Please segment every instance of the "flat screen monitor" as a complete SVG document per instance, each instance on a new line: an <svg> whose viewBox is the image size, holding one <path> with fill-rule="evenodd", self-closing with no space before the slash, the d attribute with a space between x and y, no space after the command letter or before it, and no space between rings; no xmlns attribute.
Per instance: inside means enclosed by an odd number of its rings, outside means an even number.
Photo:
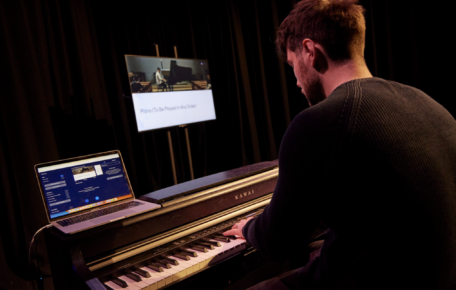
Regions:
<svg viewBox="0 0 456 290"><path fill-rule="evenodd" d="M140 132L212 120L216 119L210 74L207 60L172 58L131 55L125 55L126 62L138 131Z"/></svg>

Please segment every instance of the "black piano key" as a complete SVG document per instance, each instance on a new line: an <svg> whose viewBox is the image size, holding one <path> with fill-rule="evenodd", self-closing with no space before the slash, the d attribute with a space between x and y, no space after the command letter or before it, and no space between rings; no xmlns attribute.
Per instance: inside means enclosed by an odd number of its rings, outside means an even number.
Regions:
<svg viewBox="0 0 456 290"><path fill-rule="evenodd" d="M182 259L184 260L188 260L186 261L190 260L190 257L187 255L183 253L176 253L174 254L172 255L174 256Z"/></svg>
<svg viewBox="0 0 456 290"><path fill-rule="evenodd" d="M167 269L171 269L171 265L165 261L160 260L159 259L156 263L162 267Z"/></svg>
<svg viewBox="0 0 456 290"><path fill-rule="evenodd" d="M237 238L237 237L233 235L228 235L230 236L223 236L229 238L231 240L236 240ZM219 235L222 236L224 235Z"/></svg>
<svg viewBox="0 0 456 290"><path fill-rule="evenodd" d="M230 239L224 236L215 236L211 238L214 240L220 241L228 243L230 242Z"/></svg>
<svg viewBox="0 0 456 290"><path fill-rule="evenodd" d="M179 265L179 262L178 261L167 256L162 256L162 260L167 262L171 264L172 265Z"/></svg>
<svg viewBox="0 0 456 290"><path fill-rule="evenodd" d="M212 250L214 249L213 245L209 243L202 241L198 241L197 243L203 246Z"/></svg>
<svg viewBox="0 0 456 290"><path fill-rule="evenodd" d="M191 251L187 249L182 249L180 250L183 254L184 253L192 257L198 257L197 253L193 251Z"/></svg>
<svg viewBox="0 0 456 290"><path fill-rule="evenodd" d="M138 275L131 272L130 273L126 273L125 276L137 282L138 282L142 281L141 277Z"/></svg>
<svg viewBox="0 0 456 290"><path fill-rule="evenodd" d="M222 245L218 242L206 240L203 241L206 243L208 243L214 246L219 247Z"/></svg>
<svg viewBox="0 0 456 290"><path fill-rule="evenodd" d="M134 270L135 273L142 276L146 278L150 278L151 276L149 272L142 269L137 268L137 269Z"/></svg>
<svg viewBox="0 0 456 290"><path fill-rule="evenodd" d="M207 248L203 246L199 245L194 245L189 248L202 252L208 252Z"/></svg>
<svg viewBox="0 0 456 290"><path fill-rule="evenodd" d="M127 288L128 286L128 284L123 280L119 278L113 278L111 281L120 286L123 288Z"/></svg>
<svg viewBox="0 0 456 290"><path fill-rule="evenodd" d="M212 237L224 238L228 238L228 237L223 235L222 233L222 235L218 234L214 234Z"/></svg>
<svg viewBox="0 0 456 290"><path fill-rule="evenodd" d="M155 263L149 262L147 265L147 267L153 270L158 272L162 272L164 271L162 267L159 265Z"/></svg>

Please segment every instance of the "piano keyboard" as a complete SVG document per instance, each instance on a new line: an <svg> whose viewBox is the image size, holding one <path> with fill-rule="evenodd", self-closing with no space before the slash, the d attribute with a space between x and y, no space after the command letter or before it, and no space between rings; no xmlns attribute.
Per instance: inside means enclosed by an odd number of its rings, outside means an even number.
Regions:
<svg viewBox="0 0 456 290"><path fill-rule="evenodd" d="M212 247L204 244L200 247L195 247L195 244L181 249L181 253L186 255L176 255L178 252L166 254L172 263L166 263L168 261L161 260L159 264L168 266L166 267L157 268L157 261L161 258L156 258L146 262L147 266L137 268L141 271L134 271L118 277L104 283L107 289L152 290L159 289L203 270L213 264L246 249L246 243L244 239L228 239L228 241L222 241L210 239L208 244L212 244ZM187 251L190 255L182 251ZM172 260L177 261L177 263L173 262Z"/></svg>
<svg viewBox="0 0 456 290"><path fill-rule="evenodd" d="M190 234L185 236L175 234L174 237L181 237L168 243L160 243L160 246L143 253L148 258L141 258L141 254L131 257L126 263L127 267L118 269L112 274L104 275L100 279L107 289L140 289L151 290L163 288L204 270L246 249L247 245L245 240L234 237L225 237L222 233L230 228L241 219L260 214L270 197L268 195L263 202L258 202L241 210L236 210L234 217L229 214L222 213L222 219L216 218L211 221L222 221L216 224L209 222L204 223L207 227L195 232L201 226L192 226L190 231L177 231ZM116 261L111 258L91 265L90 269L97 269L108 261ZM119 253L120 257L127 254ZM150 246L140 246L148 249ZM160 239L161 242L167 239ZM115 267L117 263L111 265Z"/></svg>

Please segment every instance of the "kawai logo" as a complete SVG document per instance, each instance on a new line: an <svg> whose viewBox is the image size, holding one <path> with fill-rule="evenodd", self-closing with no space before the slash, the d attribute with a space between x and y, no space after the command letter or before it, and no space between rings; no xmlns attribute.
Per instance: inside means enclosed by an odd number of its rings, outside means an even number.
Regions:
<svg viewBox="0 0 456 290"><path fill-rule="evenodd" d="M236 200L241 199L250 195L254 194L254 190L252 189L253 190L249 191L236 195L235 194L235 198Z"/></svg>

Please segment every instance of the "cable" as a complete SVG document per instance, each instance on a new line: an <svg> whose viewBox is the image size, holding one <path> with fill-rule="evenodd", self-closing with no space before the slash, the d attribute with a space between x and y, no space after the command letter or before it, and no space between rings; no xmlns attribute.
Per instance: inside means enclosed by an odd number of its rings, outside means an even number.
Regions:
<svg viewBox="0 0 456 290"><path fill-rule="evenodd" d="M43 229L52 227L52 224L48 224L48 225L42 227L38 230L36 232L33 236L31 242L29 246L28 261L29 270L32 275L31 253L32 246L36 236L40 233ZM32 280L32 284L35 290L35 285ZM33 278L33 275L32 276Z"/></svg>

